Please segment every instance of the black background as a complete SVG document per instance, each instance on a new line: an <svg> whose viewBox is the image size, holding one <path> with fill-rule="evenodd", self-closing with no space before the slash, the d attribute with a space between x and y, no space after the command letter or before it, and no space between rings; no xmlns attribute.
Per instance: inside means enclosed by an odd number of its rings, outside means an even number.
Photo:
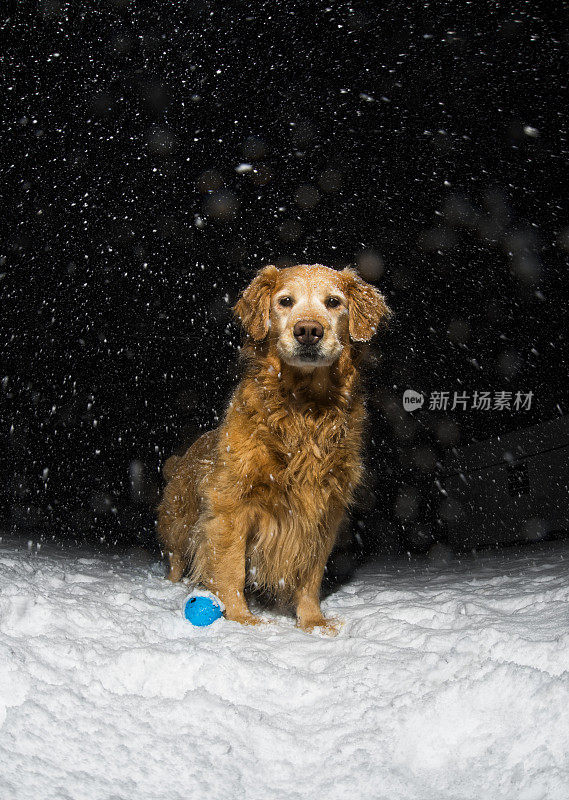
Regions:
<svg viewBox="0 0 569 800"><path fill-rule="evenodd" d="M359 514L364 543L377 548L379 528L405 530L423 518L436 524L438 497L432 490L447 448L568 413L566 317L569 222L567 195L567 87L569 34L564 12L549 18L536 3L144 3L126 2L75 3L47 0L36 7L12 3L4 21L2 166L4 205L2 260L2 516L16 531L43 530L53 535L150 542L163 459L216 423L238 374L238 334L229 309L256 269L267 263L355 264L385 292L396 319L374 346L367 376L370 414L369 481ZM420 412L411 416L402 411L401 396L406 387L422 391L534 391L531 411Z"/></svg>

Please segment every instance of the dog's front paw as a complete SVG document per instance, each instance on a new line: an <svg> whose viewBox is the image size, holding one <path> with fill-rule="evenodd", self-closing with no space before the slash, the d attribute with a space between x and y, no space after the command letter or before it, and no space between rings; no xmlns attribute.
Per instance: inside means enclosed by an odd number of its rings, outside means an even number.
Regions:
<svg viewBox="0 0 569 800"><path fill-rule="evenodd" d="M257 625L262 623L265 621L250 612L244 613L235 613L231 614L226 611L225 614L225 618L230 621L234 621L244 625Z"/></svg>
<svg viewBox="0 0 569 800"><path fill-rule="evenodd" d="M342 621L334 618L326 618L323 616L319 616L297 621L297 627L308 633L318 632L332 637L337 636L342 626Z"/></svg>

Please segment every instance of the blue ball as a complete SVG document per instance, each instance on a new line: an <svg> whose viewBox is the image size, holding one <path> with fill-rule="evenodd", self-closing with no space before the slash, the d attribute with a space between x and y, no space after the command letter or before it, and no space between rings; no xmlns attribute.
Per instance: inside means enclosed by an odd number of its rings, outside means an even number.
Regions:
<svg viewBox="0 0 569 800"><path fill-rule="evenodd" d="M221 617L223 612L219 604L207 596L190 596L184 604L184 617L196 626L208 626Z"/></svg>

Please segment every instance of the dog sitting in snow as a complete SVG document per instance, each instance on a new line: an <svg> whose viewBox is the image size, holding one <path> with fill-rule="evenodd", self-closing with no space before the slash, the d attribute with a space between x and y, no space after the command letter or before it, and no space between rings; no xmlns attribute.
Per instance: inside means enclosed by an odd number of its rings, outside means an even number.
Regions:
<svg viewBox="0 0 569 800"><path fill-rule="evenodd" d="M357 368L362 348L390 313L383 296L350 269L339 271L320 265L278 269L270 265L261 270L240 297L234 309L246 332L246 371L233 396L220 427L201 436L182 457L170 457L163 468L167 483L158 511L158 535L170 562L169 579L177 582L187 573L191 581L215 592L224 603L226 619L252 624L260 620L249 611L244 592L247 586L268 590L273 596L295 603L298 626L309 632L317 626L334 635L337 623L322 616L319 595L324 569L346 511L362 474L362 431L365 415Z"/></svg>

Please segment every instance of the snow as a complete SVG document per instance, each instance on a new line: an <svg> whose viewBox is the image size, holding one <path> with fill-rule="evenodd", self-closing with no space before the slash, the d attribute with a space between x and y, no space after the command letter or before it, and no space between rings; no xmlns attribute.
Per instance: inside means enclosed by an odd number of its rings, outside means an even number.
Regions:
<svg viewBox="0 0 569 800"><path fill-rule="evenodd" d="M247 629L223 619L206 628L192 628L180 611L188 589L164 581L162 565L140 550L121 555L45 545L40 549L6 537L0 544L0 796L17 800L147 799L192 797L262 799L331 798L441 800L511 798L522 800L565 800L569 795L569 635L567 621L569 544L558 543L457 558L440 547L429 557L379 561L368 565L324 600L325 612L345 620L339 637L310 636L294 628L293 618L269 610L261 613L274 623Z"/></svg>

